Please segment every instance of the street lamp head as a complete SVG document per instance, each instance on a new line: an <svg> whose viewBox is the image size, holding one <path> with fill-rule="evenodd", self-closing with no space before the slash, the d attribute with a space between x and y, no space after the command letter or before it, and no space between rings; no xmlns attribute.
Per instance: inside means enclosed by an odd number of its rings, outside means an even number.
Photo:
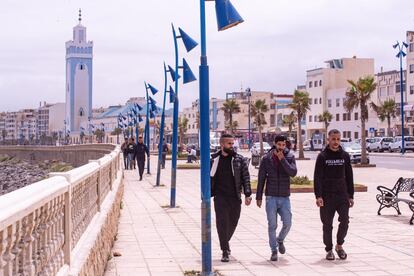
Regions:
<svg viewBox="0 0 414 276"><path fill-rule="evenodd" d="M183 57L183 82L184 84L197 80L191 69L185 59Z"/></svg>
<svg viewBox="0 0 414 276"><path fill-rule="evenodd" d="M169 97L169 102L172 103L175 101L175 93L172 87L170 85L169 90L169 94L170 92Z"/></svg>
<svg viewBox="0 0 414 276"><path fill-rule="evenodd" d="M168 72L170 72L171 77L174 83L176 81L175 76L175 71L172 67L168 65ZM181 77L178 73L178 79Z"/></svg>
<svg viewBox="0 0 414 276"><path fill-rule="evenodd" d="M148 84L148 87L154 96L158 91L158 90L150 84L148 82L147 86Z"/></svg>
<svg viewBox="0 0 414 276"><path fill-rule="evenodd" d="M180 35L184 44L185 48L186 48L187 52L189 52L199 44L193 39L185 32L180 28L179 29Z"/></svg>
<svg viewBox="0 0 414 276"><path fill-rule="evenodd" d="M399 46L399 42L397 42L397 43L393 45L394 50L395 49Z"/></svg>
<svg viewBox="0 0 414 276"><path fill-rule="evenodd" d="M216 15L217 19L218 31L226 30L227 29L235 26L245 21L243 19L231 3L230 0L215 0Z"/></svg>
<svg viewBox="0 0 414 276"><path fill-rule="evenodd" d="M408 48L408 44L405 42L403 42L403 46L406 48Z"/></svg>

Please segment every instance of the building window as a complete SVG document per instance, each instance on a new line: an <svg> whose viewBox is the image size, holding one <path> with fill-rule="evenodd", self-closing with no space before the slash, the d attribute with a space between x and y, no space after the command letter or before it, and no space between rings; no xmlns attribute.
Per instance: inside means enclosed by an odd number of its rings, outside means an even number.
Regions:
<svg viewBox="0 0 414 276"><path fill-rule="evenodd" d="M80 64L80 70L84 70L85 69L85 65L84 64Z"/></svg>
<svg viewBox="0 0 414 276"><path fill-rule="evenodd" d="M317 87L318 85L318 81L314 81L314 86Z"/></svg>
<svg viewBox="0 0 414 276"><path fill-rule="evenodd" d="M336 121L340 121L340 114L336 114Z"/></svg>
<svg viewBox="0 0 414 276"><path fill-rule="evenodd" d="M312 98L309 98L309 105L313 104L312 103Z"/></svg>
<svg viewBox="0 0 414 276"><path fill-rule="evenodd" d="M339 107L340 105L340 100L338 97L336 100L336 107Z"/></svg>
<svg viewBox="0 0 414 276"><path fill-rule="evenodd" d="M354 120L358 120L359 119L357 111L355 114L354 112Z"/></svg>
<svg viewBox="0 0 414 276"><path fill-rule="evenodd" d="M409 51L412 52L414 51L414 43L410 43L409 47Z"/></svg>
<svg viewBox="0 0 414 276"><path fill-rule="evenodd" d="M414 73L414 64L410 64L409 69L409 73Z"/></svg>
<svg viewBox="0 0 414 276"><path fill-rule="evenodd" d="M345 106L345 104L346 98L342 98L342 105Z"/></svg>
<svg viewBox="0 0 414 276"><path fill-rule="evenodd" d="M380 87L379 90L379 94L380 98L382 98L386 97L386 87Z"/></svg>
<svg viewBox="0 0 414 276"><path fill-rule="evenodd" d="M309 88L312 88L312 84L313 84L311 80L309 83Z"/></svg>
<svg viewBox="0 0 414 276"><path fill-rule="evenodd" d="M328 99L328 108L331 108L332 106L332 100L330 99Z"/></svg>
<svg viewBox="0 0 414 276"><path fill-rule="evenodd" d="M319 86L322 86L322 80L319 80Z"/></svg>
<svg viewBox="0 0 414 276"><path fill-rule="evenodd" d="M346 136L347 132L345 131L343 131L343 138L347 138L347 134Z"/></svg>
<svg viewBox="0 0 414 276"><path fill-rule="evenodd" d="M410 95L413 95L414 93L414 85L410 85Z"/></svg>
<svg viewBox="0 0 414 276"><path fill-rule="evenodd" d="M314 122L318 122L318 118L316 114L314 117Z"/></svg>
<svg viewBox="0 0 414 276"><path fill-rule="evenodd" d="M314 100L314 104L317 104L318 103L318 99L316 97Z"/></svg>
<svg viewBox="0 0 414 276"><path fill-rule="evenodd" d="M343 113L343 121L347 121L347 114L345 113Z"/></svg>
<svg viewBox="0 0 414 276"><path fill-rule="evenodd" d="M80 118L81 117L84 116L84 112L83 108L80 108L79 113Z"/></svg>
<svg viewBox="0 0 414 276"><path fill-rule="evenodd" d="M313 116L309 115L309 122L312 122L312 117Z"/></svg>
<svg viewBox="0 0 414 276"><path fill-rule="evenodd" d="M400 81L397 81L396 84L396 93L399 93L400 91ZM403 92L407 91L406 90L406 81L403 81Z"/></svg>
<svg viewBox="0 0 414 276"><path fill-rule="evenodd" d="M322 104L322 98L319 98L319 104Z"/></svg>

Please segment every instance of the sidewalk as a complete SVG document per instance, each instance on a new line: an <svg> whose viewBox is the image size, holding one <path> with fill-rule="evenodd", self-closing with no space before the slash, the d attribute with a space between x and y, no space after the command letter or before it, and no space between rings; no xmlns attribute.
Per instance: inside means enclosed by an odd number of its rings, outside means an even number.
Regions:
<svg viewBox="0 0 414 276"><path fill-rule="evenodd" d="M260 209L254 205L247 207L243 205L239 225L231 241L232 257L230 263L220 263L220 252L214 219L214 206L212 206L212 224L213 267L223 275L389 275L414 275L414 227L407 224L411 214L406 204L401 204L402 216L395 216L395 211L386 209L383 216L376 216L378 205L375 198L377 184L393 185L398 177L414 175L410 172L377 168L354 169L356 182L369 185L368 193L359 193L355 195L356 206L351 210L351 222L348 236L344 246L349 255L347 261L326 262L322 237L322 227L312 194L293 194L291 198L293 218L293 225L285 243L287 250L286 255L279 255L279 262L269 262L270 250L268 246L267 225L264 207ZM145 177L143 182L138 182L136 172L125 171L125 191L118 235L113 251L121 253L122 257L113 257L109 262L105 276L124 275L130 276L141 275L183 275L185 271L201 270L200 237L200 203L199 170L178 170L177 183L177 204L179 208L171 209L162 207L169 204L169 186L155 188L156 158L151 158L154 175ZM314 161L298 161L299 175L312 176ZM170 179L170 162L167 162L167 168L162 171L162 183L168 184Z"/></svg>

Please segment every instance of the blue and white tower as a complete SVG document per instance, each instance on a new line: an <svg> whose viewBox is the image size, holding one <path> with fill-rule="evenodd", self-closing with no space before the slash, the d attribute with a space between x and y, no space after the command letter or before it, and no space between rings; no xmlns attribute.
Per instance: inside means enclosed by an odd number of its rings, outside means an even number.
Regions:
<svg viewBox="0 0 414 276"><path fill-rule="evenodd" d="M92 81L93 41L86 41L86 28L81 23L81 10L79 10L79 23L73 29L73 40L67 41L66 44L66 113L65 118L66 124L66 129L70 131L71 134L79 133L81 125L86 125L88 122L88 118L92 118Z"/></svg>

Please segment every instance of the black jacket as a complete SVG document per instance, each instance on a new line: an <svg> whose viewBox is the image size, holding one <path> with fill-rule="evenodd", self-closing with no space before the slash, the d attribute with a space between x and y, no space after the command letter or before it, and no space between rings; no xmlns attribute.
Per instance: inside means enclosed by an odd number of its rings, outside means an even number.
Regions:
<svg viewBox="0 0 414 276"><path fill-rule="evenodd" d="M149 150L147 146L143 143L137 143L135 149L135 158L138 160L145 160L145 155L146 153L148 157L149 155Z"/></svg>
<svg viewBox="0 0 414 276"><path fill-rule="evenodd" d="M126 150L128 154L135 154L136 150L136 144L134 143L128 143L126 147Z"/></svg>
<svg viewBox="0 0 414 276"><path fill-rule="evenodd" d="M234 153L232 160L232 167L234 179L235 186L237 193L238 198L241 199L241 192L243 191L246 197L248 197L251 195L250 176L247 162L245 158L240 154ZM214 188L216 184L215 181L215 175L217 168L219 159L221 154L221 150L211 155L210 164L211 171L210 169L211 185L211 196L215 196L215 190Z"/></svg>
<svg viewBox="0 0 414 276"><path fill-rule="evenodd" d="M326 147L318 156L316 162L314 174L314 190L316 198L325 196L327 194L341 194L346 195L350 198L353 198L354 192L353 172L349 154L341 148L337 151L333 151Z"/></svg>
<svg viewBox="0 0 414 276"><path fill-rule="evenodd" d="M279 164L278 170L274 163L273 158L273 154L274 150L269 151L262 159L259 169L258 182L256 196L257 201L262 199L264 187L265 189L265 196L271 196L286 197L290 196L290 177L297 175L297 169L294 155L286 148L284 152L284 157L282 160L278 160Z"/></svg>

